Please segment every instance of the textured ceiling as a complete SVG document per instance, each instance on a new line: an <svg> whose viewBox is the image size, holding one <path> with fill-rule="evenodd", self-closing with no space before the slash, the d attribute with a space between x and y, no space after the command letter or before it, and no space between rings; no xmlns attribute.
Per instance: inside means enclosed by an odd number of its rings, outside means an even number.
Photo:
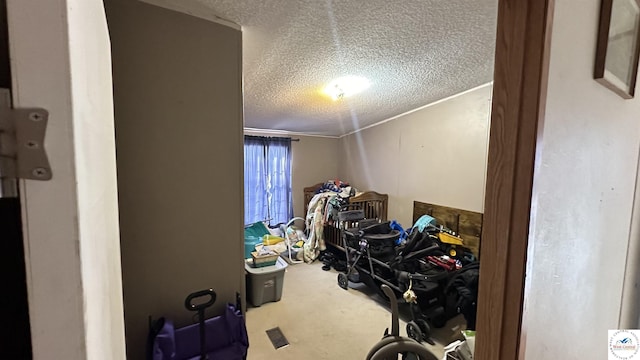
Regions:
<svg viewBox="0 0 640 360"><path fill-rule="evenodd" d="M213 0L190 0L197 6L242 26L245 103L245 127L334 136L345 134L488 82L492 80L497 8L497 0ZM322 93L322 87L332 80L343 75L364 76L371 81L370 89L352 97L334 101Z"/></svg>

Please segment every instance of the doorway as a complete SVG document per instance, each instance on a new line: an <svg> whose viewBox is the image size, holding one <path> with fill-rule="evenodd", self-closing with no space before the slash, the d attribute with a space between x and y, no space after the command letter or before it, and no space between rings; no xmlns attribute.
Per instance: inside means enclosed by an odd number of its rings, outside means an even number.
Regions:
<svg viewBox="0 0 640 360"><path fill-rule="evenodd" d="M41 228L45 229L48 227L46 223L47 222L38 222L37 219L32 223L30 218L30 223L29 225L30 229L33 225L34 229ZM63 136L59 137L59 133L53 136L52 137L52 141L67 143L73 143L73 139L69 140ZM32 307L33 306L40 311L42 311L48 307L44 302L37 302L36 304L32 304ZM32 9L34 14L40 14L48 12L46 11L52 9L48 9L44 6L41 7ZM73 274L77 275L77 278L81 277L82 271L80 266L76 267L72 271ZM72 249L67 250L69 251L65 251L65 253L72 254L74 254L74 259L76 259L77 261L78 256L76 252ZM507 40L502 39L508 43L513 40L515 44L516 43L514 39L508 38L505 39ZM507 23L506 27L501 30L506 32L507 30L505 29L511 29ZM76 180L72 179L65 179L62 181L69 181L73 183ZM37 317L43 321L48 322L46 321L51 321L51 319L44 319L40 317ZM78 328L81 334L83 332L82 327L83 326L79 326ZM50 13L55 14L59 13L59 11L50 11ZM239 244L238 249L238 253L242 252L241 251L241 247ZM525 8L523 7L522 11L528 11L529 8ZM506 100L510 103L514 99L510 99L510 98ZM61 344L65 343L65 339L61 339ZM52 92L54 92L53 89L47 89L47 91ZM66 309L67 308L63 306L63 310L67 311L70 309ZM510 24L510 26L516 27L516 24ZM75 358L73 357L66 357L62 356L61 358ZM240 131L238 131L238 138L240 138ZM65 336L65 338L74 338L76 337L71 337ZM498 359L501 357L495 357L491 359ZM75 284L77 279L72 279ZM46 207L46 204L40 204L44 207ZM82 298L82 295L79 295L78 298ZM492 311L493 310L497 309L494 307L492 307ZM53 43L58 43L58 41L54 41ZM60 31L58 27L56 31ZM499 32L499 36L503 35ZM43 59L47 57L43 55ZM500 339L499 335L496 339ZM37 275L42 276L42 273ZM519 309L515 309L518 310L515 312L519 312ZM80 339L84 336L79 336ZM528 44L526 41L523 43ZM525 40L528 39L525 36ZM18 61L20 61L20 58L18 58ZM500 147L500 144L496 145ZM486 240L489 237L485 237ZM66 245L63 242L62 245ZM79 306L80 309L83 306ZM70 310L71 313L74 310ZM509 357L505 357L506 360ZM531 45L534 46L538 46L536 45ZM522 44L522 42L518 43ZM51 87L55 88L55 86ZM65 154L63 155L67 155L69 154ZM492 240L488 240L486 241L490 241ZM505 287L506 289L506 285L505 283ZM94 322L90 322L88 323L92 323ZM67 341L69 340L71 339L67 339ZM112 341L116 341L118 340L114 340ZM501 3L503 3L502 0ZM239 213L238 216L240 216ZM61 9L56 9L59 10ZM67 170L69 169L64 169ZM492 176L494 175L489 175ZM49 196L51 195L46 195Z"/></svg>

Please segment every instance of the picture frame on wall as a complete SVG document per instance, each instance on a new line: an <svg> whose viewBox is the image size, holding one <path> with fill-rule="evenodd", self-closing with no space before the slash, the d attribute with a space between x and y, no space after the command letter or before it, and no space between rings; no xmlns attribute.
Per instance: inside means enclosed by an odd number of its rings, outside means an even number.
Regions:
<svg viewBox="0 0 640 360"><path fill-rule="evenodd" d="M634 97L640 53L640 0L602 0L598 35L594 76L595 80L624 98L629 99Z"/></svg>

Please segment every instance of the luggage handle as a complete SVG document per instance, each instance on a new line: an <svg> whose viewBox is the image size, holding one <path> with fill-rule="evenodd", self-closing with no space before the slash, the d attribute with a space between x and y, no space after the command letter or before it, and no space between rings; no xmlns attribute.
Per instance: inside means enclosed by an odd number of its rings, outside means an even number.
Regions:
<svg viewBox="0 0 640 360"><path fill-rule="evenodd" d="M188 310L193 311L197 311L202 310L209 307L215 303L216 297L216 293L211 289L207 289L192 293L187 296L185 300L185 306ZM208 296L210 297L208 301L201 303L194 304L192 300L207 296Z"/></svg>
<svg viewBox="0 0 640 360"><path fill-rule="evenodd" d="M200 357L201 360L207 360L206 348L205 329L205 324L204 313L206 308L214 304L216 299L216 293L211 289L207 289L192 293L187 296L185 300L185 306L188 310L193 311L197 311L199 319L200 347L201 352ZM210 296L209 301L201 303L195 304L193 302L194 299L200 298L206 296Z"/></svg>

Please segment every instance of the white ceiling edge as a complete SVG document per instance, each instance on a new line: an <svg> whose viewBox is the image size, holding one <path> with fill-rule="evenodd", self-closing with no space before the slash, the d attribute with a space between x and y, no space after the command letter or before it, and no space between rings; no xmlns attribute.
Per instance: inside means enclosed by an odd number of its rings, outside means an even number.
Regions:
<svg viewBox="0 0 640 360"><path fill-rule="evenodd" d="M262 133L266 134L281 135L286 135L303 136L340 139L344 137L349 136L367 129L398 119L407 115L455 98L485 87L493 85L493 81L486 83L464 91L441 99L417 108L378 122L362 128L343 135L337 136L322 135L288 131L282 130L263 129L257 128L251 128L245 127L244 132Z"/></svg>
<svg viewBox="0 0 640 360"><path fill-rule="evenodd" d="M295 132L283 130L262 129L256 128L251 128L245 127L243 132L254 133L259 133L273 135L299 136L312 137L327 138L336 139L340 138L339 136L323 135L315 134L311 134L299 132Z"/></svg>
<svg viewBox="0 0 640 360"><path fill-rule="evenodd" d="M242 30L241 25L229 20L222 18L209 8L205 6L198 6L196 2L191 1L181 2L173 0L137 0L152 5L182 13L195 17L214 22L238 30Z"/></svg>
<svg viewBox="0 0 640 360"><path fill-rule="evenodd" d="M364 127L338 137L341 138L352 135L367 129L378 126L405 116L410 114L424 109L441 103L455 98L485 87L493 85L493 81L486 83L475 87L447 97L441 99L417 108L392 117L375 123Z"/></svg>

